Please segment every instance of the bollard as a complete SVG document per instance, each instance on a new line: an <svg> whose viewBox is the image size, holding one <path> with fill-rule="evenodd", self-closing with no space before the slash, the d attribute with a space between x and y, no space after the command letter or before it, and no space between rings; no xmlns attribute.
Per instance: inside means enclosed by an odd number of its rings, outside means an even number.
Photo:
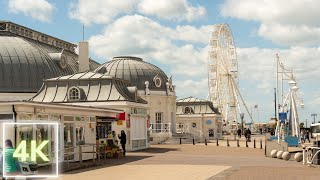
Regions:
<svg viewBox="0 0 320 180"><path fill-rule="evenodd" d="M239 139L237 139L237 147L240 147L239 143Z"/></svg>
<svg viewBox="0 0 320 180"><path fill-rule="evenodd" d="M207 145L207 139L205 139L205 145Z"/></svg>
<svg viewBox="0 0 320 180"><path fill-rule="evenodd" d="M180 137L180 144L182 144L182 139Z"/></svg>
<svg viewBox="0 0 320 180"><path fill-rule="evenodd" d="M217 138L216 143L216 145L219 146L219 143Z"/></svg>
<svg viewBox="0 0 320 180"><path fill-rule="evenodd" d="M227 146L229 147L230 146L229 143L228 137L227 139Z"/></svg>
<svg viewBox="0 0 320 180"><path fill-rule="evenodd" d="M260 149L262 149L262 139L260 139Z"/></svg>
<svg viewBox="0 0 320 180"><path fill-rule="evenodd" d="M307 163L306 153L306 149L304 145L303 146L303 158L302 162L303 160L303 165L306 165Z"/></svg>
<svg viewBox="0 0 320 180"><path fill-rule="evenodd" d="M254 148L256 148L256 140L254 138Z"/></svg>
<svg viewBox="0 0 320 180"><path fill-rule="evenodd" d="M195 139L193 137L193 145L195 145Z"/></svg>
<svg viewBox="0 0 320 180"><path fill-rule="evenodd" d="M248 147L248 141L246 139L246 147Z"/></svg>

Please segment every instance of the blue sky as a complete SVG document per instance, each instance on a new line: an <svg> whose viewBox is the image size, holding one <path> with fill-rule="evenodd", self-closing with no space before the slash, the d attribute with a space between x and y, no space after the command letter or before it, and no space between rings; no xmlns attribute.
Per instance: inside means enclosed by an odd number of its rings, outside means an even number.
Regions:
<svg viewBox="0 0 320 180"><path fill-rule="evenodd" d="M254 104L258 104L259 109L259 121L268 121L274 113L273 106L273 89L275 85L275 54L279 54L281 60L286 68L292 69L299 86L298 96L304 99L305 108L300 110L300 118L304 123L307 118L311 123L311 113L319 113L320 95L318 80L320 76L319 64L320 50L319 46L320 38L320 24L317 20L320 14L316 7L320 7L319 1L311 0L306 3L299 0L286 0L279 2L275 0L264 1L246 0L217 0L213 1L205 0L163 0L159 1L147 0L92 0L88 1L82 0L65 1L61 0L2 0L0 3L1 7L8 7L0 11L0 19L11 21L70 42L76 43L82 39L82 26L85 25L85 39L90 42L90 56L101 64L114 56L125 55L139 56L163 69L169 75L173 75L173 80L177 87L177 99L192 96L205 99L208 93L207 80L207 61L208 43L212 26L217 23L229 23L237 49L237 58L239 66L240 90L250 110ZM254 120L258 121L257 109L253 109ZM288 89L287 80L284 87Z"/></svg>

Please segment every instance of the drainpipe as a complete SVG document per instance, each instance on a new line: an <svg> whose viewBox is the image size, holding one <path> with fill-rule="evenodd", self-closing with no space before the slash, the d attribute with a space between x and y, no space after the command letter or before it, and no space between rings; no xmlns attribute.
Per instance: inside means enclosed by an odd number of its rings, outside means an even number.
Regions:
<svg viewBox="0 0 320 180"><path fill-rule="evenodd" d="M14 146L16 149L17 135L17 128L16 124L14 126ZM13 117L14 123L16 123L16 119L17 114L15 110L15 106L13 104L12 107Z"/></svg>

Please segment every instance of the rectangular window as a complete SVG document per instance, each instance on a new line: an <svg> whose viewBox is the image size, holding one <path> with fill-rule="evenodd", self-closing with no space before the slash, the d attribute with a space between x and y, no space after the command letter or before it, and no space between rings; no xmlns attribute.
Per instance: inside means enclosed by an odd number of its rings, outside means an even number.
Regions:
<svg viewBox="0 0 320 180"><path fill-rule="evenodd" d="M13 118L13 114L0 114L0 120L12 120Z"/></svg>
<svg viewBox="0 0 320 180"><path fill-rule="evenodd" d="M162 121L163 117L162 119L163 113L162 112L158 112L156 113L155 114L155 119L156 117L155 121L156 125L155 123L155 131L158 132L162 132Z"/></svg>

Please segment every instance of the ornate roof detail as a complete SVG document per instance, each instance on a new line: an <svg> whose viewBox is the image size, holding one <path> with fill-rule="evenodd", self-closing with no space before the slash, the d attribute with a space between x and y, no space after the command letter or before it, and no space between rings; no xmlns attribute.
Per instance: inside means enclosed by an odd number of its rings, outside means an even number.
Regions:
<svg viewBox="0 0 320 180"><path fill-rule="evenodd" d="M210 101L205 100L192 97L188 97L188 98L181 99L176 101L176 107L177 109L176 114L186 114L185 112L185 108L188 107L191 111L192 109L192 114L220 114L216 108L214 108L212 102Z"/></svg>
<svg viewBox="0 0 320 180"><path fill-rule="evenodd" d="M146 104L147 102L137 95L136 91L136 87L131 86L130 82L121 79L115 78L102 74L90 72L82 72L80 73L58 77L45 80L42 87L39 91L30 101L42 102L55 103L61 103L76 102L72 99L68 98L70 88L75 88L79 89L79 102L94 102L117 101L127 101ZM76 91L74 94L78 95Z"/></svg>
<svg viewBox="0 0 320 180"><path fill-rule="evenodd" d="M155 91L166 91L166 83L165 83L168 79L167 75L158 67L142 60L141 58L128 56L121 56L119 57L114 57L112 60L105 63L98 67L94 72L102 73L114 77L124 79L131 82L132 85L137 86L138 90L145 90L146 86L145 82L148 81L149 83L148 89Z"/></svg>

